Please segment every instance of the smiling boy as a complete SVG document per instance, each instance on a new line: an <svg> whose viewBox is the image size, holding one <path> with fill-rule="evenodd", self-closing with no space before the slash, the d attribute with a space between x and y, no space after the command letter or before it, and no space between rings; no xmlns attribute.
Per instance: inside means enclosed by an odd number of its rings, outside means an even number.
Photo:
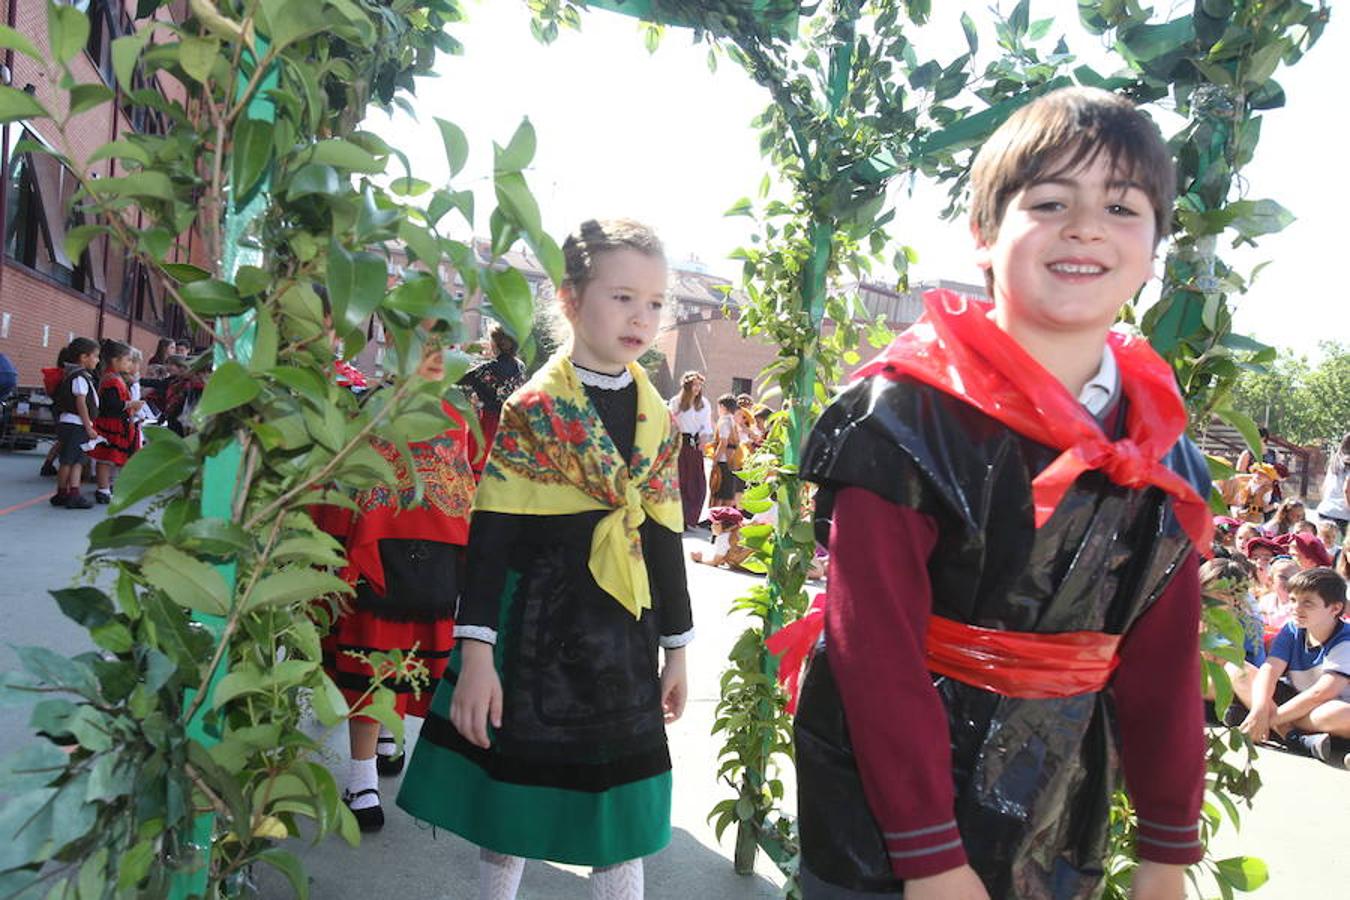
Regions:
<svg viewBox="0 0 1350 900"><path fill-rule="evenodd" d="M1252 709L1240 727L1257 742L1265 740L1273 729L1282 734L1286 742L1337 768L1350 768L1350 624L1342 620L1347 601L1345 580L1331 568L1320 567L1301 570L1288 581L1293 615L1272 641L1269 656L1254 679Z"/></svg>
<svg viewBox="0 0 1350 900"><path fill-rule="evenodd" d="M1136 900L1182 897L1184 866L1203 856L1197 826L1205 778L1197 635L1200 606L1195 547L1209 547L1208 478L1204 459L1183 434L1187 416L1170 368L1143 340L1110 331L1120 308L1145 283L1172 211L1173 166L1156 128L1126 100L1098 90L1072 89L1051 93L1017 112L982 148L972 171L972 229L993 305L941 291L926 296L926 316L867 367L822 417L805 450L802 473L819 484L817 525L827 530L832 563L823 634L805 676L796 725L804 894L810 900L865 898L1087 898L1100 891L1118 754L1139 819Z"/></svg>

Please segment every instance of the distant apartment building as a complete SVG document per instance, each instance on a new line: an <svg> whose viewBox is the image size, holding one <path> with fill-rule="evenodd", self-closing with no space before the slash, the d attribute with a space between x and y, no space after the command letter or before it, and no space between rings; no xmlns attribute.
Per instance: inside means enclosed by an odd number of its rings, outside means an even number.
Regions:
<svg viewBox="0 0 1350 900"><path fill-rule="evenodd" d="M22 386L41 384L40 368L53 365L58 350L76 336L122 339L150 355L161 336L188 337L190 330L180 310L167 300L160 285L102 234L77 258L70 258L64 242L69 229L83 223L69 205L77 187L73 174L48 154L20 151L24 140L55 148L59 137L49 121L7 123L0 132L0 155L5 167L0 188L0 349L16 364ZM68 129L72 158L85 159L100 145L130 133L159 134L165 126L157 113L127 106L113 73L111 46L114 39L132 32L136 0L74 0L68 4L88 12L92 26L85 50L71 61L71 70L79 83L103 82L115 92L114 100L74 117ZM0 75L8 86L30 91L50 110L60 102L37 63L19 52L4 50ZM44 52L47 46L47 0L11 0L6 5L6 22ZM170 261L201 263L196 235L190 232L176 239ZM147 79L137 73L138 84L174 97L182 95L182 87L166 77ZM95 164L99 176L121 175L118 164L110 160ZM161 9L158 15L182 18L186 3L176 2Z"/></svg>

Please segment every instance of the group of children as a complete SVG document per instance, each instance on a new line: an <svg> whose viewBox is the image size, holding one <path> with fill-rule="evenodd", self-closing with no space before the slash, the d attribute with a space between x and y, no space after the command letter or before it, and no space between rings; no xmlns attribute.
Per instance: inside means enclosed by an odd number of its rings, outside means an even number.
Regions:
<svg viewBox="0 0 1350 900"><path fill-rule="evenodd" d="M823 612L797 625L811 650L795 720L802 888L808 900L1080 898L1100 890L1118 754L1139 820L1135 900L1181 897L1186 867L1204 854L1198 827L1205 776L1199 645L1199 554L1211 546L1207 461L1183 434L1188 419L1171 369L1142 339L1111 330L1119 309L1148 278L1173 210L1174 171L1158 130L1127 101L1100 90L1072 89L1050 93L1018 111L979 152L972 175L972 228L993 305L942 291L926 297L926 316L874 361L827 410L805 446L800 472L818 486L813 514L833 562ZM700 378L689 376L668 409L635 361L654 339L666 288L666 260L652 232L629 221L588 222L563 245L568 269L559 300L573 336L502 408L464 532L466 450L448 449L462 494L438 528L401 526L415 491L361 502L362 514L386 510L350 554L360 580L354 616L454 623L452 637L418 644L433 671L447 656L397 800L402 808L479 845L481 899L514 898L526 857L592 866L593 897L641 897L641 860L670 839L671 762L663 727L680 717L687 694L684 647L694 635L679 534L702 513L702 449L718 432ZM358 812L379 806L376 727L356 724L347 800ZM1324 713L1283 702L1254 704L1249 731L1320 723ZM1332 642L1312 610L1300 613L1289 659ZM1310 596L1332 595L1317 575L1305 577ZM361 672L337 670L340 685L356 689Z"/></svg>
<svg viewBox="0 0 1350 900"><path fill-rule="evenodd" d="M702 395L706 380L701 372L687 371L681 378L681 391L669 399L668 404L680 436L679 472L682 507L686 529L696 528L705 521L714 526L718 520L711 516L705 520L701 515L706 503L708 509L736 508L745 484L735 473L749 456L764 440L772 410L763 404L755 404L750 394L723 394L713 405ZM705 469L705 458L712 461L710 480Z"/></svg>
<svg viewBox="0 0 1350 900"><path fill-rule="evenodd" d="M58 482L50 504L69 509L88 509L97 504L111 503L112 475L141 447L145 402L140 395L141 353L123 342L106 339L101 346L92 339L82 337L73 339L58 355L56 370L44 370L57 422L54 445L42 472L55 474ZM95 462L96 488L93 499L83 494L80 488L87 459Z"/></svg>

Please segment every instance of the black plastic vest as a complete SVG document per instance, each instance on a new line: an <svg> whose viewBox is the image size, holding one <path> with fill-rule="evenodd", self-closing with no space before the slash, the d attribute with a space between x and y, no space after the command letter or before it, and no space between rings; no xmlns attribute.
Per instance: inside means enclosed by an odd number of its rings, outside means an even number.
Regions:
<svg viewBox="0 0 1350 900"><path fill-rule="evenodd" d="M1158 596L1192 548L1161 489L1124 489L1096 471L1082 474L1041 529L1034 528L1031 482L1061 452L1029 441L964 403L926 385L874 376L851 387L825 412L804 449L802 475L821 486L816 503L818 536L826 540L835 490L856 485L933 517L939 524L939 540L925 572L913 576L931 581L934 614L981 627L1030 632L1097 631L1122 634ZM970 862L995 898L1076 898L1093 896L1099 888L1116 765L1110 692L1052 700L1019 700L937 676L933 679L947 710L952 746L957 821ZM848 737L848 729L822 640L804 678L796 726L801 836L805 868L825 882L860 891L898 893L878 825L869 813ZM1207 497L1210 477L1203 455L1184 437L1163 460ZM1117 406L1105 416L1107 432L1119 435L1124 411Z"/></svg>

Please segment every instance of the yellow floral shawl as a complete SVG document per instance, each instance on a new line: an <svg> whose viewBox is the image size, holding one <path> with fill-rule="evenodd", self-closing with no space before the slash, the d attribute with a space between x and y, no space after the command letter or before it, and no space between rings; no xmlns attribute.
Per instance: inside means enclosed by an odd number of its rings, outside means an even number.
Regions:
<svg viewBox="0 0 1350 900"><path fill-rule="evenodd" d="M625 465L586 393L567 354L559 353L506 401L475 500L475 509L509 514L558 515L601 509L612 510L595 529L588 566L598 584L638 619L653 604L638 529L647 516L677 534L683 527L677 471L678 444L675 423L664 401L635 362L628 367L637 385L637 420L632 458Z"/></svg>

